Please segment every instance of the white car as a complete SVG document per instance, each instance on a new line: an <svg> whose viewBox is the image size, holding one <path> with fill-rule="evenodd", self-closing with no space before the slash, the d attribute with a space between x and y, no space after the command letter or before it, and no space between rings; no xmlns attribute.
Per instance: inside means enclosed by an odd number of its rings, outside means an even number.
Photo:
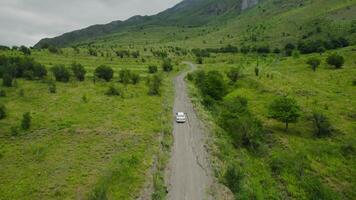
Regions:
<svg viewBox="0 0 356 200"><path fill-rule="evenodd" d="M176 122L179 123L185 123L186 122L186 118L187 118L185 113L183 112L177 112L176 115Z"/></svg>

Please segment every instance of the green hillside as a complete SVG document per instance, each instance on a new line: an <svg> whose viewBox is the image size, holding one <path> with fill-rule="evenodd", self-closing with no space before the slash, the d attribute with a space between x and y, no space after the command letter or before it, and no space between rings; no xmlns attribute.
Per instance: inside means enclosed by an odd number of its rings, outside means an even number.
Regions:
<svg viewBox="0 0 356 200"><path fill-rule="evenodd" d="M125 21L116 21L102 25L96 25L52 38L43 39L32 48L20 47L0 47L0 199L137 199L146 185L152 186L152 200L166 199L165 168L172 143L172 110L174 95L173 78L187 67L181 61L191 61L197 63L199 69L186 77L191 97L199 115L211 129L208 146L215 176L221 184L225 185L233 199L354 199L356 184L356 122L356 0L185 0L177 5L154 16L135 16ZM282 103L293 104L292 115L275 116L284 109ZM85 71L81 81L77 76L79 64L79 73ZM111 68L114 76L105 79ZM286 123L282 118L295 117ZM109 71L98 73L104 68Z"/></svg>

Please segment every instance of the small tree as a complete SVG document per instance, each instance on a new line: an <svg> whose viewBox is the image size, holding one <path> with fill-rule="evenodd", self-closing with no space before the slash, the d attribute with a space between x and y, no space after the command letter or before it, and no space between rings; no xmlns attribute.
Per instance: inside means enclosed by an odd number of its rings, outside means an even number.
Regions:
<svg viewBox="0 0 356 200"><path fill-rule="evenodd" d="M70 77L70 73L68 69L63 65L54 65L56 66L52 67L51 71L52 71L54 76L56 80L56 81L63 82L69 82Z"/></svg>
<svg viewBox="0 0 356 200"><path fill-rule="evenodd" d="M131 76L131 78L132 84L136 85L137 84L140 82L140 75L136 73L132 73Z"/></svg>
<svg viewBox="0 0 356 200"><path fill-rule="evenodd" d="M34 65L33 72L35 77L42 79L47 76L47 70L45 66L41 64L37 63Z"/></svg>
<svg viewBox="0 0 356 200"><path fill-rule="evenodd" d="M6 118L6 107L4 105L0 104L0 120Z"/></svg>
<svg viewBox="0 0 356 200"><path fill-rule="evenodd" d="M122 69L121 71L120 69L119 76L119 82L120 82L126 85L130 83L131 79L131 71L127 69Z"/></svg>
<svg viewBox="0 0 356 200"><path fill-rule="evenodd" d="M30 49L25 46L21 46L20 49L21 53L22 51L24 55L31 55L31 53Z"/></svg>
<svg viewBox="0 0 356 200"><path fill-rule="evenodd" d="M314 58L310 58L307 60L307 64L311 66L314 72L315 72L317 68L320 64L321 63L320 59L313 57Z"/></svg>
<svg viewBox="0 0 356 200"><path fill-rule="evenodd" d="M3 78L3 86L8 87L12 87L13 83L13 78L9 73L5 73L2 78Z"/></svg>
<svg viewBox="0 0 356 200"><path fill-rule="evenodd" d="M300 117L300 108L297 104L296 100L292 98L286 97L278 97L273 101L269 107L269 114L268 112L269 117L277 120L281 122L285 123L285 128L287 132L289 125L289 123L293 123L297 122L299 117Z"/></svg>
<svg viewBox="0 0 356 200"><path fill-rule="evenodd" d="M203 94L209 96L215 100L221 100L225 95L227 92L227 87L222 74L220 72L216 71L211 71L207 73L203 83L200 87L201 90Z"/></svg>
<svg viewBox="0 0 356 200"><path fill-rule="evenodd" d="M104 93L108 96L120 96L122 95L120 90L113 85L109 86L109 87L106 93Z"/></svg>
<svg viewBox="0 0 356 200"><path fill-rule="evenodd" d="M21 123L21 127L23 130L27 130L30 129L31 125L31 116L29 112L27 112L23 114L23 117Z"/></svg>
<svg viewBox="0 0 356 200"><path fill-rule="evenodd" d="M157 66L154 65L150 65L148 68L148 72L151 74L153 74L157 72L158 70Z"/></svg>
<svg viewBox="0 0 356 200"><path fill-rule="evenodd" d="M259 76L259 72L260 70L258 66L256 66L255 69L255 76Z"/></svg>
<svg viewBox="0 0 356 200"><path fill-rule="evenodd" d="M336 69L340 69L344 64L345 61L343 56L337 54L333 54L329 56L328 55L327 62L328 64L335 67Z"/></svg>
<svg viewBox="0 0 356 200"><path fill-rule="evenodd" d="M0 97L6 97L6 93L4 89L3 91L1 88L0 93Z"/></svg>
<svg viewBox="0 0 356 200"><path fill-rule="evenodd" d="M56 93L56 83L54 81L50 81L48 84L48 88L49 92L53 94Z"/></svg>
<svg viewBox="0 0 356 200"><path fill-rule="evenodd" d="M152 96L157 95L161 94L160 93L160 88L162 81L161 77L157 75L152 75L154 76L150 79L149 80L149 90L148 94Z"/></svg>
<svg viewBox="0 0 356 200"><path fill-rule="evenodd" d="M231 82L235 83L242 75L242 74L241 70L242 71L240 67L233 67L235 68L231 68L227 73L227 77L231 80Z"/></svg>
<svg viewBox="0 0 356 200"><path fill-rule="evenodd" d="M74 75L77 79L79 81L84 81L85 79L86 70L85 69L81 64L77 63L73 63L71 66L72 72L73 70Z"/></svg>
<svg viewBox="0 0 356 200"><path fill-rule="evenodd" d="M97 68L96 69L94 73L95 77L97 77L101 79L103 79L108 82L113 78L114 72L112 68L104 65L102 65Z"/></svg>
<svg viewBox="0 0 356 200"><path fill-rule="evenodd" d="M199 64L203 64L203 58L201 57L197 57L196 61L198 65Z"/></svg>
<svg viewBox="0 0 356 200"><path fill-rule="evenodd" d="M324 137L331 136L332 134L333 129L327 117L322 113L318 112L314 112L313 115L314 132L316 137Z"/></svg>
<svg viewBox="0 0 356 200"><path fill-rule="evenodd" d="M162 67L163 71L168 72L169 72L173 70L173 66L170 59L165 59L163 62Z"/></svg>

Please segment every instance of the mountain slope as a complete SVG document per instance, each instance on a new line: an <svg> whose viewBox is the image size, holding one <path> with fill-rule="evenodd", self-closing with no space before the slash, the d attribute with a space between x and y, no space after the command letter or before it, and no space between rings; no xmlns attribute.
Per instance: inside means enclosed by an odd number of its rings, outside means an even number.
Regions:
<svg viewBox="0 0 356 200"><path fill-rule="evenodd" d="M213 20L215 20L221 16L228 14L236 15L240 13L241 10L244 10L258 3L258 0L185 0L175 6L154 16L135 16L125 21L115 21L108 24L91 26L87 28L63 34L63 35L53 38L45 38L35 45L37 48L45 45L51 45L63 47L83 41L94 40L102 36L120 32L125 32L131 27L151 26L153 25L165 27L174 25L179 26L201 26L206 24Z"/></svg>

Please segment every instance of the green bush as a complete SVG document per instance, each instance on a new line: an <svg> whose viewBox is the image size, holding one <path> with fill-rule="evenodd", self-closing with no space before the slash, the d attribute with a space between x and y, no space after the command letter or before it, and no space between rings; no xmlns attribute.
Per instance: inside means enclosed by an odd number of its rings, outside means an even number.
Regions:
<svg viewBox="0 0 356 200"><path fill-rule="evenodd" d="M277 98L270 104L268 114L269 117L277 120L281 122L285 123L285 129L288 130L289 124L289 123L293 123L297 122L299 117L300 117L300 108L297 104L296 100L295 99L283 96L284 97L279 97Z"/></svg>
<svg viewBox="0 0 356 200"><path fill-rule="evenodd" d="M242 75L242 71L241 67L233 67L235 68L231 68L227 73L227 77L231 80L231 82L235 83Z"/></svg>
<svg viewBox="0 0 356 200"><path fill-rule="evenodd" d="M121 96L122 94L122 92L117 88L113 85L109 86L109 87L105 94L108 96Z"/></svg>
<svg viewBox="0 0 356 200"><path fill-rule="evenodd" d="M69 82L70 78L70 73L68 69L63 65L55 65L55 66L51 68L51 70L56 80L56 81L63 82Z"/></svg>
<svg viewBox="0 0 356 200"><path fill-rule="evenodd" d="M325 185L316 177L312 175L308 177L307 177L303 180L302 185L307 194L309 200L338 200L342 199L338 196L339 195Z"/></svg>
<svg viewBox="0 0 356 200"><path fill-rule="evenodd" d="M227 86L224 80L224 78L222 74L218 71L211 71L207 73L202 84L201 83L198 85L204 97L205 96L209 96L215 100L220 100L226 95L227 91Z"/></svg>
<svg viewBox="0 0 356 200"><path fill-rule="evenodd" d="M329 55L327 59L327 63L332 66L333 66L337 69L339 69L343 66L345 61L343 56L336 54L331 54L333 55Z"/></svg>
<svg viewBox="0 0 356 200"><path fill-rule="evenodd" d="M50 81L48 84L48 88L49 92L53 94L56 93L56 83L54 81Z"/></svg>
<svg viewBox="0 0 356 200"><path fill-rule="evenodd" d="M352 83L353 86L356 86L356 80L353 80Z"/></svg>
<svg viewBox="0 0 356 200"><path fill-rule="evenodd" d="M203 64L203 58L201 57L197 57L196 60L197 64Z"/></svg>
<svg viewBox="0 0 356 200"><path fill-rule="evenodd" d="M149 90L148 94L152 96L159 95L160 93L160 88L162 83L162 79L161 77L157 75L153 75L153 77L149 79L148 83L149 89Z"/></svg>
<svg viewBox="0 0 356 200"><path fill-rule="evenodd" d="M255 76L257 76L258 78L260 70L258 66L256 66L255 69Z"/></svg>
<svg viewBox="0 0 356 200"><path fill-rule="evenodd" d="M30 129L31 125L31 116L29 112L27 112L23 114L23 117L21 123L21 127L23 130L27 130Z"/></svg>
<svg viewBox="0 0 356 200"><path fill-rule="evenodd" d="M140 75L136 73L132 73L131 76L131 80L132 84L136 85L137 84L139 83L141 78L140 79Z"/></svg>
<svg viewBox="0 0 356 200"><path fill-rule="evenodd" d="M95 77L97 77L104 80L108 82L113 78L114 72L112 68L104 65L102 65L97 68L96 68L94 73Z"/></svg>
<svg viewBox="0 0 356 200"><path fill-rule="evenodd" d="M162 67L163 71L167 72L171 72L173 70L173 66L170 59L165 59L162 64Z"/></svg>
<svg viewBox="0 0 356 200"><path fill-rule="evenodd" d="M3 86L8 87L12 87L13 83L13 78L10 74L6 73L5 73L2 78L3 78Z"/></svg>
<svg viewBox="0 0 356 200"><path fill-rule="evenodd" d="M23 72L23 77L28 80L32 80L36 77L34 77L34 72L32 71L26 70L28 71Z"/></svg>
<svg viewBox="0 0 356 200"><path fill-rule="evenodd" d="M122 69L121 71L120 69L119 76L119 82L124 84L126 85L130 83L131 81L131 71L127 69Z"/></svg>
<svg viewBox="0 0 356 200"><path fill-rule="evenodd" d="M85 79L86 71L84 67L82 65L78 63L72 63L71 68L73 72L74 75L78 81L84 81Z"/></svg>
<svg viewBox="0 0 356 200"><path fill-rule="evenodd" d="M244 178L244 174L241 170L241 167L234 165L232 165L230 164L227 169L224 175L224 181L226 186L235 194L236 194L241 191L242 182Z"/></svg>
<svg viewBox="0 0 356 200"><path fill-rule="evenodd" d="M313 115L314 132L316 137L324 137L331 136L333 131L333 128L330 123L327 117L322 113L318 112L314 112Z"/></svg>
<svg viewBox="0 0 356 200"><path fill-rule="evenodd" d="M20 97L24 97L25 95L24 89L20 89L19 94Z"/></svg>
<svg viewBox="0 0 356 200"><path fill-rule="evenodd" d="M0 97L6 97L6 93L4 89L3 91L1 88L0 93Z"/></svg>
<svg viewBox="0 0 356 200"><path fill-rule="evenodd" d="M153 65L149 65L151 66L148 66L148 73L153 74L157 72L158 70L157 66Z"/></svg>
<svg viewBox="0 0 356 200"><path fill-rule="evenodd" d="M7 115L7 113L5 105L1 105L0 103L0 120L3 119L5 119Z"/></svg>
<svg viewBox="0 0 356 200"><path fill-rule="evenodd" d="M321 62L320 59L316 58L310 58L307 60L307 64L311 66L314 72L315 70L316 72L317 67L319 66Z"/></svg>

